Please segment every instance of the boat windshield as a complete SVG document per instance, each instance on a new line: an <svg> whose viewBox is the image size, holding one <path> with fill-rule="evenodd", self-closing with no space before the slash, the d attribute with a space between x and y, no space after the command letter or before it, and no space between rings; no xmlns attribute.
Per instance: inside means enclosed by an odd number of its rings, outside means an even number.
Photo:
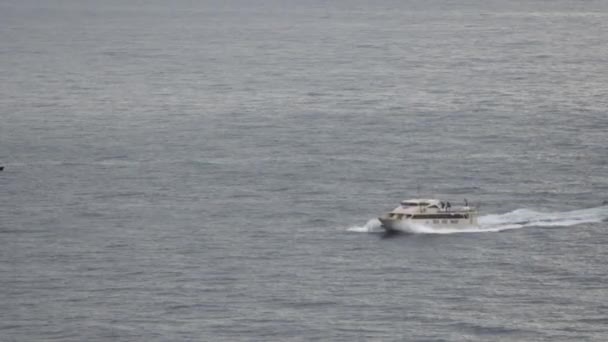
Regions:
<svg viewBox="0 0 608 342"><path fill-rule="evenodd" d="M429 204L430 203L422 202L402 202L401 205L403 207L407 207L424 206L428 206Z"/></svg>

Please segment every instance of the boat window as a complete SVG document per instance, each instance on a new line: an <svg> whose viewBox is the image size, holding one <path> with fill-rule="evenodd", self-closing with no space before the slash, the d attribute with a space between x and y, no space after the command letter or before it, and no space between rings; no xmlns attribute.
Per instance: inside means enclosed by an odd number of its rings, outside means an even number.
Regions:
<svg viewBox="0 0 608 342"><path fill-rule="evenodd" d="M468 214L454 213L433 213L431 214L415 214L417 215L412 218L417 219L455 219L468 218Z"/></svg>

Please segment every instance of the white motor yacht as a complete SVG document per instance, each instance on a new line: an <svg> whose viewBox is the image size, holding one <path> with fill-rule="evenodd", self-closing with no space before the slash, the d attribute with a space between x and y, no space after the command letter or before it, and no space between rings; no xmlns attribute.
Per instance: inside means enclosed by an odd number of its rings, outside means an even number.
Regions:
<svg viewBox="0 0 608 342"><path fill-rule="evenodd" d="M409 199L401 202L399 206L383 216L378 218L382 224L383 228L388 231L405 231L408 224L421 225L433 228L461 228L475 226L477 225L477 212L475 208L470 206L466 200L464 206L452 206L450 202L433 199Z"/></svg>

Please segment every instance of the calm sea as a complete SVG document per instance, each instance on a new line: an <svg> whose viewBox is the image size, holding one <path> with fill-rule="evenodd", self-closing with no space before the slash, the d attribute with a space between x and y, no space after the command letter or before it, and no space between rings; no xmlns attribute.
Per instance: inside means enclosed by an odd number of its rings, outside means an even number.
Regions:
<svg viewBox="0 0 608 342"><path fill-rule="evenodd" d="M608 337L608 205L608 99L608 1L546 1L452 0L308 1L149 1L5 0L0 3L0 164L6 167L0 174L0 341L606 341ZM407 197L439 197L457 204L465 199L481 207L480 227L462 232L423 229L392 236L383 235L376 218Z"/></svg>

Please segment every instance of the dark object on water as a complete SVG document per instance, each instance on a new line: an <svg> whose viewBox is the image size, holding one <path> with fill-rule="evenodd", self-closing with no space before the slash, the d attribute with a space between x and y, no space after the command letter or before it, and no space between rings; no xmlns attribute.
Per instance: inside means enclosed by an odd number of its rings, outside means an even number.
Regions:
<svg viewBox="0 0 608 342"><path fill-rule="evenodd" d="M4 170L4 166L0 166L0 171L3 171Z"/></svg>

